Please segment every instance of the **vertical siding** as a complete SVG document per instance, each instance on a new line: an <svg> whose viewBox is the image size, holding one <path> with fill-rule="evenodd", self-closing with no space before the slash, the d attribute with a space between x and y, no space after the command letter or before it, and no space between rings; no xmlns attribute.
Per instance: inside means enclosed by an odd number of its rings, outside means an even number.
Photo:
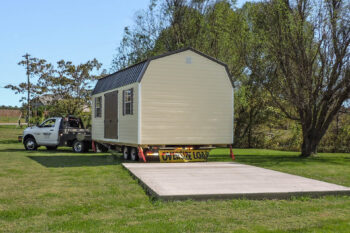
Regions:
<svg viewBox="0 0 350 233"><path fill-rule="evenodd" d="M137 144L138 136L138 83L133 83L135 84L130 84L126 86L100 93L92 96L92 140L111 142L128 143ZM118 139L104 139L104 111L105 103L104 94L110 92L116 91L118 89ZM129 88L134 88L133 109L133 115L123 115L123 100L122 96L123 90L131 89ZM98 96L102 96L102 116L99 118L95 118L95 97L100 97Z"/></svg>
<svg viewBox="0 0 350 233"><path fill-rule="evenodd" d="M210 60L191 51L187 51L172 55L151 61L147 69L141 82L142 86L141 99L141 144L228 144L233 142L233 100L232 96L233 90L224 66ZM187 63L191 60L190 64Z"/></svg>

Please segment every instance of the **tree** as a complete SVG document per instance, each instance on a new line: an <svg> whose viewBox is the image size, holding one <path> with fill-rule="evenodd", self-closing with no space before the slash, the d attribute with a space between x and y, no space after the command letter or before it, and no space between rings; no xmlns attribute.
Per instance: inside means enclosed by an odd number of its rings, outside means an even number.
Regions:
<svg viewBox="0 0 350 233"><path fill-rule="evenodd" d="M306 0L272 0L264 4L265 26L261 26L261 35L264 35L264 44L267 48L259 55L267 61L264 65L264 74L260 75L262 82L271 95L274 102L288 118L301 122L303 140L301 148L301 156L307 157L317 152L317 146L334 118L344 103L350 96L350 66L349 62L350 24L350 5L349 1L335 0L318 1Z"/></svg>
<svg viewBox="0 0 350 233"><path fill-rule="evenodd" d="M104 71L100 74L92 74L97 72L103 64L94 59L82 64L75 65L70 61L61 60L57 62L57 66L52 69L51 73L46 76L42 81L43 85L46 89L46 93L56 97L52 99L51 103L54 108L50 110L57 115L75 115L81 112L84 107L92 105L90 96L92 87L92 82L105 74Z"/></svg>
<svg viewBox="0 0 350 233"><path fill-rule="evenodd" d="M204 0L200 1L196 0L189 1L179 0L165 0L161 2L152 1L147 11L138 14L132 27L126 27L124 31L124 36L117 50L117 53L112 62L114 71L138 62L152 56L190 46L218 59L228 64L230 70L235 78L242 74L244 67L238 45L242 43L242 38L244 31L244 22L240 16L234 10L235 1L220 1Z"/></svg>
<svg viewBox="0 0 350 233"><path fill-rule="evenodd" d="M334 121L331 124L327 132L324 136L320 142L319 149L323 151L324 152L338 152L349 153L350 151L350 110L349 108L342 107L342 108L337 114Z"/></svg>
<svg viewBox="0 0 350 233"><path fill-rule="evenodd" d="M151 0L148 9L140 12L136 15L135 24L131 27L125 27L123 37L117 49L117 53L112 61L112 66L111 70L116 71L141 61L147 58L147 57L155 55L153 52L153 48L155 47L155 42L158 37L160 32L164 29L164 24L166 23L163 18L159 4L157 4L157 0Z"/></svg>
<svg viewBox="0 0 350 233"><path fill-rule="evenodd" d="M269 100L268 94L262 87L258 85L252 84L253 79L247 75L247 78L240 86L235 92L235 104L234 108L235 116L235 126L234 137L235 139L234 144L236 147L240 147L249 148L263 146L259 143L263 140L257 133L258 127L264 125L271 116L272 112L269 106L270 98Z"/></svg>
<svg viewBox="0 0 350 233"><path fill-rule="evenodd" d="M83 109L91 105L91 93L93 81L105 75L105 70L100 73L96 73L101 67L103 65L94 59L78 65L74 65L71 61L66 61L62 60L58 61L56 66L52 66L50 72L43 76L41 83L46 91L45 93L53 97L50 102L50 114L56 116L75 115L79 115L82 113Z"/></svg>
<svg viewBox="0 0 350 233"><path fill-rule="evenodd" d="M29 85L31 95L31 99L44 95L48 96L47 100L49 105L47 109L51 111L51 115L61 116L66 115L77 115L81 113L83 109L91 105L91 100L90 95L92 88L93 81L105 75L107 71L103 70L100 74L98 71L101 67L103 65L94 59L78 65L74 65L71 61L67 61L61 60L57 62L57 66L55 66L43 59L34 58L30 58L28 64L29 70L29 74L33 81ZM21 83L18 85L8 85L5 87L14 90L16 94L23 94L28 88L28 83ZM25 59L18 64L21 65L27 64ZM21 99L26 101L26 96Z"/></svg>
<svg viewBox="0 0 350 233"><path fill-rule="evenodd" d="M243 23L239 24L236 23L235 26L240 28L239 38L234 41L234 45L231 45L232 51L226 55L234 54L238 54L230 59L237 67L245 68L242 70L230 71L234 74L236 87L235 94L235 147L260 147L264 146L265 136L260 129L267 125L273 116L277 116L276 109L270 107L271 103L270 95L265 90L263 85L259 82L260 76L263 72L264 62L261 52L263 45L260 35L255 29L260 27L261 18L258 13L261 9L261 3L251 3L247 2L242 8L235 12ZM236 65L241 64L241 66Z"/></svg>

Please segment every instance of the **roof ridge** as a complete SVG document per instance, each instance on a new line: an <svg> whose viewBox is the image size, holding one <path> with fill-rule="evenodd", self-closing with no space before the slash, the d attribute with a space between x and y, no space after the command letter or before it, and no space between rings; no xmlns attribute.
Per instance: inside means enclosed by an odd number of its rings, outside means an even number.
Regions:
<svg viewBox="0 0 350 233"><path fill-rule="evenodd" d="M190 46L171 51L165 52L165 53L149 57L136 63L121 69L113 73L109 74L102 78L98 79L99 80L100 80L115 74L126 70L142 63L153 60L163 57L171 55L185 51L190 50L194 52L218 63L225 66L226 64L213 57L206 54L198 50L197 50Z"/></svg>
<svg viewBox="0 0 350 233"><path fill-rule="evenodd" d="M135 66L145 62L149 60L147 59L141 61L126 67L121 69L117 71L107 75L99 79L96 80L100 80L116 74L120 72L124 71Z"/></svg>
<svg viewBox="0 0 350 233"><path fill-rule="evenodd" d="M109 77L118 73L126 70L142 63L147 63L153 60L163 57L178 53L189 50L196 52L201 55L206 56L206 55L196 50L189 46L190 47L186 47L179 49L167 52L159 55L152 56L140 61L141 62L136 63L124 68L117 71L102 78L98 79L99 80ZM148 64L144 67L139 76L137 80L138 81L140 81L145 70L148 66Z"/></svg>
<svg viewBox="0 0 350 233"><path fill-rule="evenodd" d="M175 50L166 52L162 54L149 57L131 65L121 69L117 71L107 75L97 80L100 80L110 76L128 69L132 67L148 61L156 59L161 57L166 56L177 53L188 50L196 50L191 47L186 47L184 48Z"/></svg>

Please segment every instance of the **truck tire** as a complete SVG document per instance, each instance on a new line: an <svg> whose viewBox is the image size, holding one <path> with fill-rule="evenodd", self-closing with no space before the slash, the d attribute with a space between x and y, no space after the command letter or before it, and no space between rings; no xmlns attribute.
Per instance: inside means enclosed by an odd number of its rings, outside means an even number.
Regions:
<svg viewBox="0 0 350 233"><path fill-rule="evenodd" d="M72 148L75 153L82 153L86 152L86 145L84 141L75 140L72 145Z"/></svg>
<svg viewBox="0 0 350 233"><path fill-rule="evenodd" d="M133 147L132 146L130 153L130 157L132 161L137 161L139 159L138 154L137 148Z"/></svg>
<svg viewBox="0 0 350 233"><path fill-rule="evenodd" d="M50 151L55 150L57 149L57 146L46 146L47 150L52 150Z"/></svg>
<svg viewBox="0 0 350 233"><path fill-rule="evenodd" d="M126 160L130 159L130 148L126 146L124 146L123 149L123 158Z"/></svg>
<svg viewBox="0 0 350 233"><path fill-rule="evenodd" d="M25 149L31 151L37 150L38 146L34 138L32 137L30 137L26 139L24 143Z"/></svg>

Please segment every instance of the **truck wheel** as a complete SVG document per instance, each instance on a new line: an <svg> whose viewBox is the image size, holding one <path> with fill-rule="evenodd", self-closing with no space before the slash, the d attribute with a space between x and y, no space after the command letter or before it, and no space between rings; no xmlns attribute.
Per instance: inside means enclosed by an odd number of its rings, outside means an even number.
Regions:
<svg viewBox="0 0 350 233"><path fill-rule="evenodd" d="M137 161L138 159L138 153L137 148L133 147L131 149L130 156L132 161Z"/></svg>
<svg viewBox="0 0 350 233"><path fill-rule="evenodd" d="M37 150L38 145L37 144L34 138L30 137L31 138L27 138L24 143L25 149L31 151Z"/></svg>
<svg viewBox="0 0 350 233"><path fill-rule="evenodd" d="M83 141L75 140L72 145L72 147L73 151L77 153L81 153L86 152L86 146L84 142Z"/></svg>
<svg viewBox="0 0 350 233"><path fill-rule="evenodd" d="M123 149L123 158L126 160L130 159L130 151L129 147L125 146Z"/></svg>
<svg viewBox="0 0 350 233"><path fill-rule="evenodd" d="M57 148L57 146L46 146L47 150L56 150Z"/></svg>

